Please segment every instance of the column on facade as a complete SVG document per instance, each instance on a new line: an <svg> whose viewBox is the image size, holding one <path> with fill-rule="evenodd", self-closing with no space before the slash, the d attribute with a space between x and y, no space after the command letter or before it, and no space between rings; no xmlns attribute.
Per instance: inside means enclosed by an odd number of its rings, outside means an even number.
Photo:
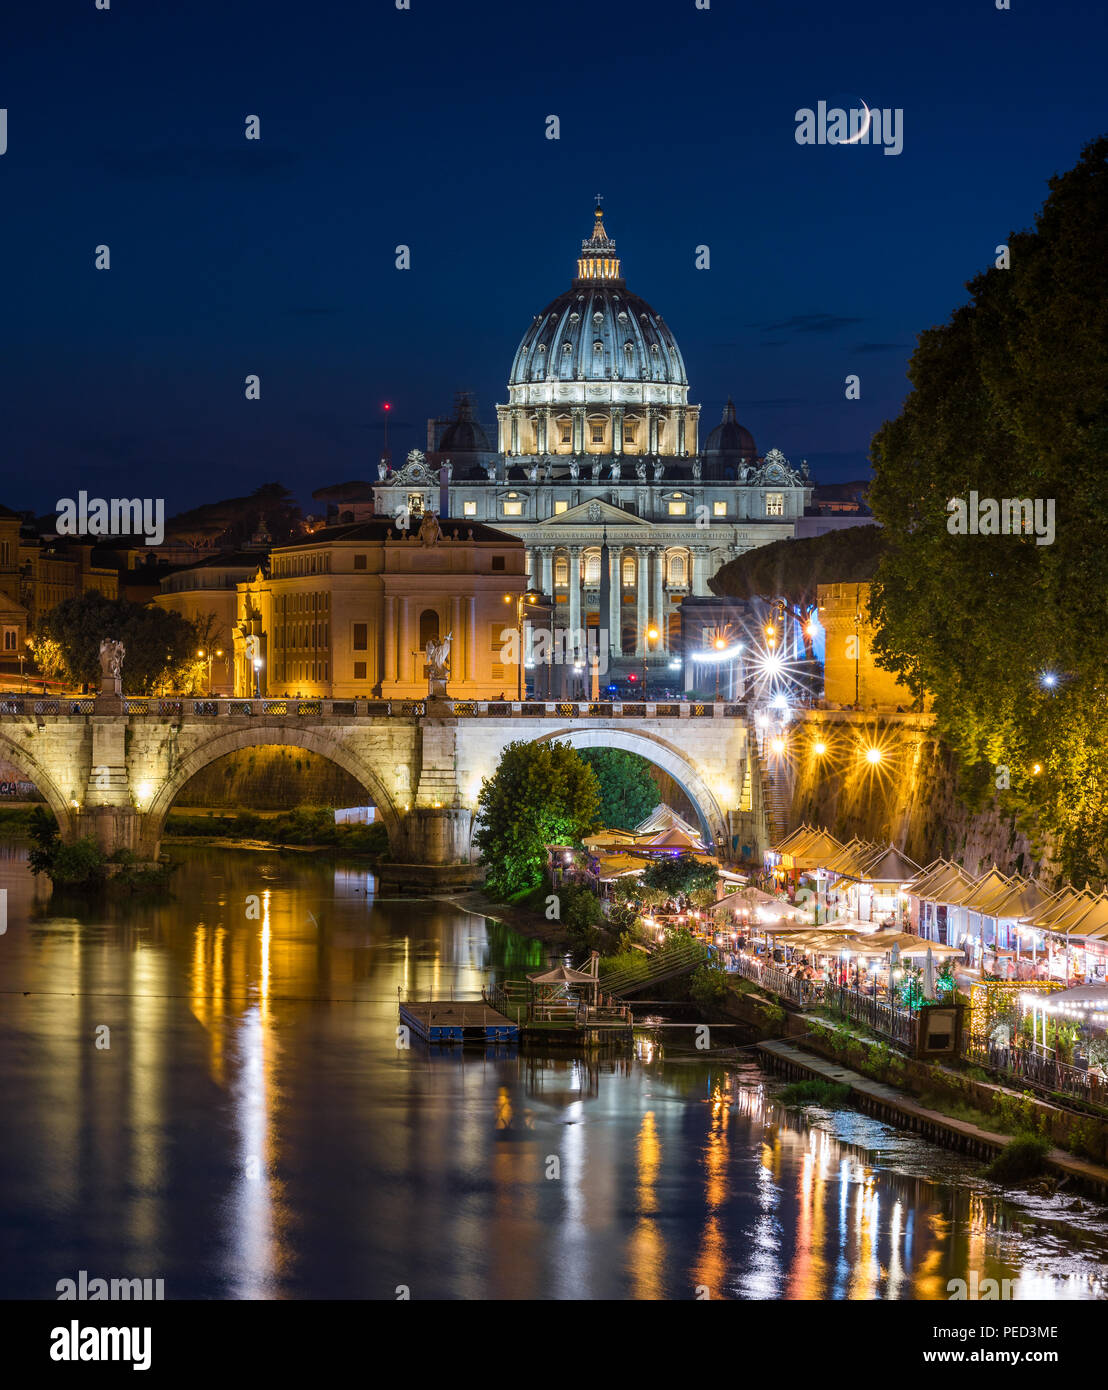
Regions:
<svg viewBox="0 0 1108 1390"><path fill-rule="evenodd" d="M584 445L584 436L585 416L584 407L572 407L572 427L573 453L579 455L585 452Z"/></svg>
<svg viewBox="0 0 1108 1390"><path fill-rule="evenodd" d="M569 586L569 626L575 643L579 640L577 636L582 626L580 568L582 546L570 546L568 550Z"/></svg>
<svg viewBox="0 0 1108 1390"><path fill-rule="evenodd" d="M709 552L706 547L697 547L691 550L691 592L694 597L709 596L709 591L707 585L708 574Z"/></svg>
<svg viewBox="0 0 1108 1390"><path fill-rule="evenodd" d="M537 412L538 452L543 453L549 452L549 422L550 412L546 407Z"/></svg>
<svg viewBox="0 0 1108 1390"><path fill-rule="evenodd" d="M466 601L468 610L464 644L464 654L465 678L467 682L475 681L477 677L477 661L478 639L476 607L478 602L475 595L469 595Z"/></svg>
<svg viewBox="0 0 1108 1390"><path fill-rule="evenodd" d="M624 406L613 406L611 414L613 454L621 455L623 451Z"/></svg>
<svg viewBox="0 0 1108 1390"><path fill-rule="evenodd" d="M390 682L396 681L397 675L396 596L386 595L384 602L384 633L383 680Z"/></svg>
<svg viewBox="0 0 1108 1390"><path fill-rule="evenodd" d="M641 657L646 650L645 635L649 622L648 592L649 584L649 552L646 547L640 546L636 548L637 567L635 656Z"/></svg>
<svg viewBox="0 0 1108 1390"><path fill-rule="evenodd" d="M407 595L400 598L400 637L398 671L398 680L406 682L412 679L413 661L413 641L411 609L412 601Z"/></svg>
<svg viewBox="0 0 1108 1390"><path fill-rule="evenodd" d="M680 407L677 411L677 452L678 456L684 455L686 448L686 413L684 408Z"/></svg>
<svg viewBox="0 0 1108 1390"><path fill-rule="evenodd" d="M622 608L621 579L622 552L619 546L611 547L609 554L610 576L610 603L608 623L609 629L609 650L611 655L618 656L622 654L621 635Z"/></svg>
<svg viewBox="0 0 1108 1390"><path fill-rule="evenodd" d="M654 565L652 615L651 621L659 632L659 637L652 650L660 654L668 650L668 637L665 600L665 549L659 546L654 553Z"/></svg>
<svg viewBox="0 0 1108 1390"><path fill-rule="evenodd" d="M454 680L460 679L461 675L462 662L460 649L462 632L462 599L460 595L453 595L451 602L451 623L450 630L453 635L450 674Z"/></svg>
<svg viewBox="0 0 1108 1390"><path fill-rule="evenodd" d="M519 427L520 423L518 410L511 410L511 453L518 456L520 452L519 435L520 432Z"/></svg>
<svg viewBox="0 0 1108 1390"><path fill-rule="evenodd" d="M549 546L540 547L541 563L541 591L553 600L554 595L553 576L553 548Z"/></svg>
<svg viewBox="0 0 1108 1390"><path fill-rule="evenodd" d="M647 406L647 427L648 439L647 452L652 455L658 453L657 424L657 409L653 406Z"/></svg>

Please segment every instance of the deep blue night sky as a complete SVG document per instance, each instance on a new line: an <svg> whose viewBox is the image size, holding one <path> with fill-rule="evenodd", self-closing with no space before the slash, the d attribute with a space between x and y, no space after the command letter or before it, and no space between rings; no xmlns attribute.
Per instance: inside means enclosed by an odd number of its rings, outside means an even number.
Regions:
<svg viewBox="0 0 1108 1390"><path fill-rule="evenodd" d="M306 504L313 487L376 474L382 401L393 401L393 457L425 444L426 416L449 413L455 388L476 390L482 419L493 419L516 346L533 315L568 286L598 191L631 288L663 313L683 349L705 436L730 392L762 451L775 445L826 482L865 475L869 437L901 404L916 333L946 318L1011 229L1030 226L1051 175L1073 165L1084 143L1103 130L1108 19L1102 5L1030 0L934 0L922 5L794 3L784 6L568 0L552 5L394 1L191 0L186 4L73 1L7 8L0 66L0 105L8 109L8 150L2 159L4 505L46 511L82 487L99 496L163 495L167 514L280 479ZM793 138L797 108L858 101L904 109L904 151L895 158L874 147L800 147ZM111 245L111 271L92 268L96 244ZM846 374L861 374L861 401L844 399ZM412 270L394 269L396 244L411 245ZM244 400L243 380L261 374L261 401ZM244 140L244 119L261 116L261 142ZM711 246L711 271L694 269L694 247ZM544 138L546 115L561 117L561 140Z"/></svg>

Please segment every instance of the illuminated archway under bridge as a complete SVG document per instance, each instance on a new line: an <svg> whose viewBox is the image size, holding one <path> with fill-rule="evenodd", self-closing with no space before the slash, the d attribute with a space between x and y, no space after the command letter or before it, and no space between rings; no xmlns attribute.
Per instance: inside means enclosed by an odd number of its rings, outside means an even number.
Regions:
<svg viewBox="0 0 1108 1390"><path fill-rule="evenodd" d="M514 741L563 741L578 749L615 748L640 755L672 776L696 809L706 838L723 858L731 858L732 841L762 849L767 839L755 758L745 717L733 707L680 705L635 707L558 705L462 704L426 702L183 700L127 701L127 713L96 714L97 701L27 700L7 702L0 714L0 752L36 783L56 816L66 842L91 834L108 851L126 847L144 861L157 857L167 813L184 787L201 769L232 752L255 747L291 745L330 759L364 787L390 837L390 862L448 868L474 864L471 833L482 780L494 773L505 747Z"/></svg>

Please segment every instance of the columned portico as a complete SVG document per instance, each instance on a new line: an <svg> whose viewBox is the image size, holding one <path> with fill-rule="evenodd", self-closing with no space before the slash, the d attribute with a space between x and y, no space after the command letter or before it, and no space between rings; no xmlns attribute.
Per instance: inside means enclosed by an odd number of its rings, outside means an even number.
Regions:
<svg viewBox="0 0 1108 1390"><path fill-rule="evenodd" d="M582 546L572 545L568 548L569 566L569 627L575 635L582 628L581 613L581 577L580 573Z"/></svg>
<svg viewBox="0 0 1108 1390"><path fill-rule="evenodd" d="M622 655L621 630L622 609L621 604L621 565L622 555L619 546L611 547L609 558L610 595L608 621L609 635L609 651L612 656Z"/></svg>

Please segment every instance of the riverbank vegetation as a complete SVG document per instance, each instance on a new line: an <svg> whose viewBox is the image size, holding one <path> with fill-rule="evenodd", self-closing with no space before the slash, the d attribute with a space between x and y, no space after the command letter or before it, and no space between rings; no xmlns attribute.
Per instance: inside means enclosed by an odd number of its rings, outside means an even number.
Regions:
<svg viewBox="0 0 1108 1390"><path fill-rule="evenodd" d="M45 874L56 890L79 891L84 895L107 890L132 892L164 889L177 866L167 860L154 864L140 864L132 852L122 849L108 855L90 835L69 844L62 843L55 817L42 807L36 807L29 817L28 833L31 843L29 866L35 875Z"/></svg>
<svg viewBox="0 0 1108 1390"><path fill-rule="evenodd" d="M849 1102L851 1093L849 1086L820 1079L812 1079L789 1083L780 1092L778 1098L786 1107L817 1105L826 1109L841 1108Z"/></svg>
<svg viewBox="0 0 1108 1390"><path fill-rule="evenodd" d="M173 838L213 838L262 841L277 846L314 846L333 847L349 854L384 856L388 849L387 831L383 823L359 824L336 824L333 809L301 807L278 815L262 815L245 809L221 815L202 816L183 811L171 811L166 822L166 835Z"/></svg>

